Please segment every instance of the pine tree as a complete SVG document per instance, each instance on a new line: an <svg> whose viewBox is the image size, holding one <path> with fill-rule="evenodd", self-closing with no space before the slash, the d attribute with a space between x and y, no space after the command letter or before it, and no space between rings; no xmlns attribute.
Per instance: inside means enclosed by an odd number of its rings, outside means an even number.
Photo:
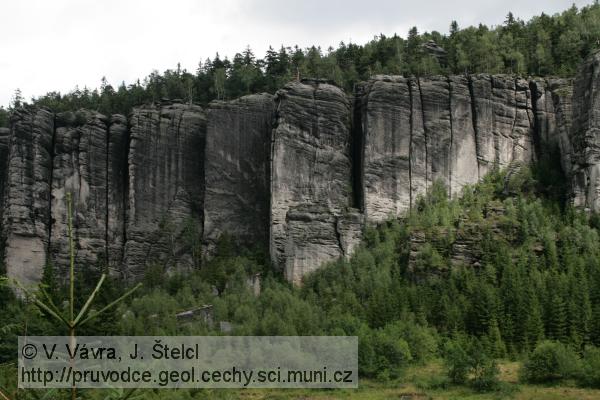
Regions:
<svg viewBox="0 0 600 400"><path fill-rule="evenodd" d="M567 327L566 318L566 306L564 300L559 293L551 292L549 302L549 307L547 319L547 335L550 339L564 342L566 339L566 331Z"/></svg>
<svg viewBox="0 0 600 400"><path fill-rule="evenodd" d="M492 357L496 358L500 358L505 356L507 351L504 343L502 339L499 327L496 319L494 317L489 324L489 329L487 335L487 340L489 344L489 353Z"/></svg>

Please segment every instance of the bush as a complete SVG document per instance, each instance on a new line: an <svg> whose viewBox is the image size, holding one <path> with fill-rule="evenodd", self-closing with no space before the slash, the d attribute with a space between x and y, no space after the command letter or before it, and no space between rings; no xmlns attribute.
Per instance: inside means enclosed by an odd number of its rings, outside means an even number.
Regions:
<svg viewBox="0 0 600 400"><path fill-rule="evenodd" d="M499 380L498 378L499 370L495 361L484 356L476 362L472 369L473 377L470 383L473 388L478 391L483 392L495 390L499 387Z"/></svg>
<svg viewBox="0 0 600 400"><path fill-rule="evenodd" d="M473 361L461 343L457 340L448 341L445 347L445 362L448 372L448 376L453 383L458 384L462 384L466 382Z"/></svg>
<svg viewBox="0 0 600 400"><path fill-rule="evenodd" d="M584 356L582 362L582 370L579 382L582 386L586 386L596 388L600 388L600 349L595 347L588 347L585 349Z"/></svg>
<svg viewBox="0 0 600 400"><path fill-rule="evenodd" d="M412 317L407 319L395 321L386 325L383 329L387 335L404 339L408 345L413 362L425 362L431 359L436 354L438 346L437 334L434 329L417 324Z"/></svg>
<svg viewBox="0 0 600 400"><path fill-rule="evenodd" d="M536 347L525 362L520 372L522 380L526 382L539 383L551 382L573 377L577 376L580 366L580 361L574 351L559 342L547 341L543 341Z"/></svg>
<svg viewBox="0 0 600 400"><path fill-rule="evenodd" d="M463 384L467 383L476 390L481 392L495 390L499 387L499 381L498 377L499 371L494 359L489 357L486 353L483 345L479 340L475 339L470 340L464 337L459 337L447 342L445 348L445 360L448 376L453 383L458 384Z"/></svg>

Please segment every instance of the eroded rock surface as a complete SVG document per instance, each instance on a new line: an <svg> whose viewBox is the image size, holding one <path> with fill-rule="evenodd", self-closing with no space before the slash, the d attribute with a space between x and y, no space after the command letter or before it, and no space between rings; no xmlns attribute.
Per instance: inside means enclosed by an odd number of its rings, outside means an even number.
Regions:
<svg viewBox="0 0 600 400"><path fill-rule="evenodd" d="M54 123L54 115L49 111L32 107L24 107L14 111L11 118L11 130L4 192L2 234L4 245L4 259L8 276L14 277L27 284L39 281L47 259L48 241L50 225L50 185L52 170L52 154Z"/></svg>
<svg viewBox="0 0 600 400"><path fill-rule="evenodd" d="M424 195L434 182L439 181L447 187L451 196L457 196L465 185L477 183L478 179L494 168L505 168L513 163L530 162L534 154L532 143L535 123L528 82L504 76L479 75L474 77L455 76L408 79L396 76L378 76L359 86L357 93L355 125L359 123L363 146L361 155L365 218L370 222L379 222L405 213L420 195Z"/></svg>
<svg viewBox="0 0 600 400"><path fill-rule="evenodd" d="M50 208L52 221L50 241L50 262L58 268L66 268L69 264L68 211L67 196L70 192L72 199L72 216L75 260L78 267L87 268L96 265L105 265L107 253L106 242L107 183L107 118L100 113L81 110L76 112L67 112L56 115L51 189L52 197Z"/></svg>
<svg viewBox="0 0 600 400"><path fill-rule="evenodd" d="M204 190L203 163L204 142L206 131L206 116L200 107L181 104L147 105L134 109L130 117L130 141L128 157L128 193L126 239L124 258L127 273L131 276L139 276L150 263L157 262L167 267L180 267L185 268L195 266L194 253L201 240L202 207Z"/></svg>
<svg viewBox="0 0 600 400"><path fill-rule="evenodd" d="M126 237L126 208L128 197L128 164L129 138L128 123L126 117L115 113L108 122L107 189L106 232L106 239L108 266L113 273L123 273L127 267L123 265L124 249Z"/></svg>
<svg viewBox="0 0 600 400"><path fill-rule="evenodd" d="M212 102L208 110L208 122L206 138L205 164L204 235L206 250L209 254L221 234L227 233L240 244L262 247L268 242L269 224L269 195L270 155L271 147L270 138L274 113L273 104L273 96L268 94L260 94L246 96L236 100L227 102L219 101Z"/></svg>
<svg viewBox="0 0 600 400"><path fill-rule="evenodd" d="M362 183L364 190L365 215L369 221L380 222L403 213L411 207L411 149L412 101L410 83L404 77L388 76L376 76L374 79L364 84L360 91L360 121L354 122L360 124L363 138L362 160L363 170Z"/></svg>
<svg viewBox="0 0 600 400"><path fill-rule="evenodd" d="M474 101L475 123L479 169L479 175L483 176L495 168L505 168L513 162L531 163L534 153L532 144L534 128L534 119L531 96L528 81L510 76L480 74L470 78L472 101Z"/></svg>
<svg viewBox="0 0 600 400"><path fill-rule="evenodd" d="M580 69L576 78L573 92L571 138L573 149L571 160L573 166L572 179L573 199L575 205L594 211L600 211L600 53L596 53L585 62Z"/></svg>
<svg viewBox="0 0 600 400"><path fill-rule="evenodd" d="M276 124L272 136L270 253L275 265L282 267L288 280L299 283L303 275L315 269L324 262L343 256L344 251L336 232L337 221L352 204L351 115L349 98L338 88L323 82L292 82L277 92L275 101L276 109Z"/></svg>
<svg viewBox="0 0 600 400"><path fill-rule="evenodd" d="M0 129L0 178L3 254L9 275L26 282L38 281L46 261L63 267L68 261L65 193L73 192L74 222L77 262L82 265L107 263L110 270L131 278L139 277L153 262L165 268L197 266L202 244L207 255L220 235L228 232L240 245L268 245L273 262L291 282L299 283L304 275L326 262L350 255L360 240L363 226L404 215L437 180L445 184L452 197L496 168L514 168L557 152L564 172L571 183L570 195L575 205L600 212L600 55L596 54L584 63L575 81L552 78L526 80L507 75L437 76L427 78L379 76L357 85L353 98L331 84L321 81L290 82L275 95L250 95L237 100L212 102L207 115L197 106L168 102L136 107L128 118L120 115L107 116L84 110L55 115L45 109L26 107L13 111L10 130ZM451 249L453 264L477 264L475 235L467 228L459 233ZM411 240L417 248L423 238L416 234ZM417 266L417 254L412 252L412 263Z"/></svg>

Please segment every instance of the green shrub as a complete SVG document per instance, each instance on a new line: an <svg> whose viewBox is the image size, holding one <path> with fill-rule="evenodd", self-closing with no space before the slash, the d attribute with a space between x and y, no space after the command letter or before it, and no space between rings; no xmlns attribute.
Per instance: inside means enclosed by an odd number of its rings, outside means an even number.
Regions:
<svg viewBox="0 0 600 400"><path fill-rule="evenodd" d="M524 382L541 383L559 381L563 379L575 377L580 369L580 361L574 351L567 347L562 343L550 341L543 341L536 347L525 362L520 372L521 378Z"/></svg>
<svg viewBox="0 0 600 400"><path fill-rule="evenodd" d="M598 388L600 388L600 349L595 347L590 346L586 348L584 354L582 362L582 369L580 378L579 383L583 386Z"/></svg>
<svg viewBox="0 0 600 400"><path fill-rule="evenodd" d="M494 359L491 359L484 356L475 362L472 368L472 372L473 376L469 384L477 391L484 392L495 390L499 387L500 382L498 376L499 370Z"/></svg>
<svg viewBox="0 0 600 400"><path fill-rule="evenodd" d="M413 319L397 320L386 325L383 330L388 336L402 338L408 345L412 360L418 362L424 362L431 359L436 353L438 345L438 340L435 331L431 328L417 324Z"/></svg>
<svg viewBox="0 0 600 400"><path fill-rule="evenodd" d="M476 390L482 392L494 390L498 389L500 383L498 377L499 371L495 360L486 354L485 347L481 341L474 338L470 339L460 336L447 342L444 351L444 358L447 370L448 377L454 384L467 384Z"/></svg>
<svg viewBox="0 0 600 400"><path fill-rule="evenodd" d="M452 340L447 342L444 351L444 358L447 370L448 376L453 383L458 384L466 383L473 361L465 349L463 344L458 340Z"/></svg>

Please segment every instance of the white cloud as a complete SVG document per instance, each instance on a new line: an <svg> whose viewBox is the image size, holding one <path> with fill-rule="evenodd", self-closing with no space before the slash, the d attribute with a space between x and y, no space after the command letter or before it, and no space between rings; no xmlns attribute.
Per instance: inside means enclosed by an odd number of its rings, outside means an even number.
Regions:
<svg viewBox="0 0 600 400"><path fill-rule="evenodd" d="M270 44L274 47L297 44L304 47L314 44L322 47L335 46L341 41L363 43L380 33L404 35L411 26L416 25L420 31L435 30L446 32L451 19L456 19L460 26L482 23L500 24L509 10L524 20L543 11L549 14L564 10L572 4L572 0L550 0L543 2L507 0L456 1L440 3L431 0L403 1L310 0L285 2L280 0L221 0L212 2L188 0L102 0L3 0L0 4L0 104L7 105L16 88L20 88L27 99L53 90L67 92L76 86L98 87L102 75L115 85L123 81L130 83L149 74L153 69L162 70L175 67L178 61L187 70L195 70L199 61L213 56L217 51L230 57L250 44L257 55L262 56ZM580 7L588 2L574 2Z"/></svg>

